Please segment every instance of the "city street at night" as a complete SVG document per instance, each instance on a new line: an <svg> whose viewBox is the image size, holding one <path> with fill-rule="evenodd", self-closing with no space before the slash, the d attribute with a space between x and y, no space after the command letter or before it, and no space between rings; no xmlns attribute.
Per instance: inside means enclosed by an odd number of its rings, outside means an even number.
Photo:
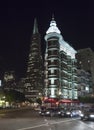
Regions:
<svg viewBox="0 0 94 130"><path fill-rule="evenodd" d="M0 118L0 130L63 130L61 129L68 130L93 130L94 128L94 121L81 121L80 118L67 118L51 117L43 117L39 116L38 111L31 110L31 108L27 108L29 109L18 110L13 112L9 112L8 114L4 115Z"/></svg>
<svg viewBox="0 0 94 130"><path fill-rule="evenodd" d="M94 0L90 1L84 1L80 0L76 1L63 1L49 0L37 1L33 0L29 1L24 0L22 1L15 1L1 1L0 16L0 58L0 130L94 130Z"/></svg>

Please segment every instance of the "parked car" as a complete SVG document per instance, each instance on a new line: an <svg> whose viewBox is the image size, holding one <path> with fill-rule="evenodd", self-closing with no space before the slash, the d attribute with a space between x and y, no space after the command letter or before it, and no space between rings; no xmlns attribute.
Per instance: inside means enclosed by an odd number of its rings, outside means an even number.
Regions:
<svg viewBox="0 0 94 130"><path fill-rule="evenodd" d="M94 120L94 108L90 108L87 110L82 111L80 115L82 121L83 120Z"/></svg>

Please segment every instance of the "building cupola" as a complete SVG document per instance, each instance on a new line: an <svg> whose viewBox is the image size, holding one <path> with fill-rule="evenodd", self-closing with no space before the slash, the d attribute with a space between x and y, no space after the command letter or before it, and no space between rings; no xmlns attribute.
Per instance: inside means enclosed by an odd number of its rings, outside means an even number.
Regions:
<svg viewBox="0 0 94 130"><path fill-rule="evenodd" d="M54 21L54 16L52 16L52 19L50 23L50 26L46 32L46 34L52 33L56 33L60 34L61 33L57 26L55 19Z"/></svg>

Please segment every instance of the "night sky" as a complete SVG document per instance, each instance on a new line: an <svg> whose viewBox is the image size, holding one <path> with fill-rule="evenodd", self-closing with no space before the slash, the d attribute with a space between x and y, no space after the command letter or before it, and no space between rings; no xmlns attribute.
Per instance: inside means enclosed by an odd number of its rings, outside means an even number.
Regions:
<svg viewBox="0 0 94 130"><path fill-rule="evenodd" d="M76 50L89 47L94 50L94 4L93 0L82 0L77 2L77 0L72 1L72 0L43 0L32 0L29 2L25 1L21 1L19 0L18 2L16 1L7 2L5 1L0 4L0 56L0 70L1 74L0 76L2 76L2 72L9 70L13 70L15 71L17 76L21 77L25 74L29 50L30 44L30 40L32 35L34 19L36 17L37 19L39 31L41 35L42 41L42 51L43 53L45 49L44 36L50 24L51 19L53 13L58 27L60 30L63 37L65 41L69 42Z"/></svg>

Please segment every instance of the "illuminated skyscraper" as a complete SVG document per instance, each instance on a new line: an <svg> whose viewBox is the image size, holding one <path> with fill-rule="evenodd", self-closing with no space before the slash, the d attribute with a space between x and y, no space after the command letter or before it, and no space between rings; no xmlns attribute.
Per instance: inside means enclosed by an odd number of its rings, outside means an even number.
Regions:
<svg viewBox="0 0 94 130"><path fill-rule="evenodd" d="M77 76L76 72L77 72L76 64L75 53L76 55L76 50L72 47L66 42L64 40L59 29L58 28L56 24L56 22L53 17L51 23L50 21L50 26L47 31L45 37L46 44L45 61L45 81L44 79L45 85L45 95L51 98L55 98L59 97L65 99L76 99L78 98L77 89Z"/></svg>
<svg viewBox="0 0 94 130"><path fill-rule="evenodd" d="M37 98L39 94L40 95L42 93L43 87L43 61L41 51L41 43L40 34L39 34L36 20L35 18L34 23L33 33L32 35L30 49L28 62L27 71L27 77L25 83L25 93L26 97L31 99L33 98Z"/></svg>

